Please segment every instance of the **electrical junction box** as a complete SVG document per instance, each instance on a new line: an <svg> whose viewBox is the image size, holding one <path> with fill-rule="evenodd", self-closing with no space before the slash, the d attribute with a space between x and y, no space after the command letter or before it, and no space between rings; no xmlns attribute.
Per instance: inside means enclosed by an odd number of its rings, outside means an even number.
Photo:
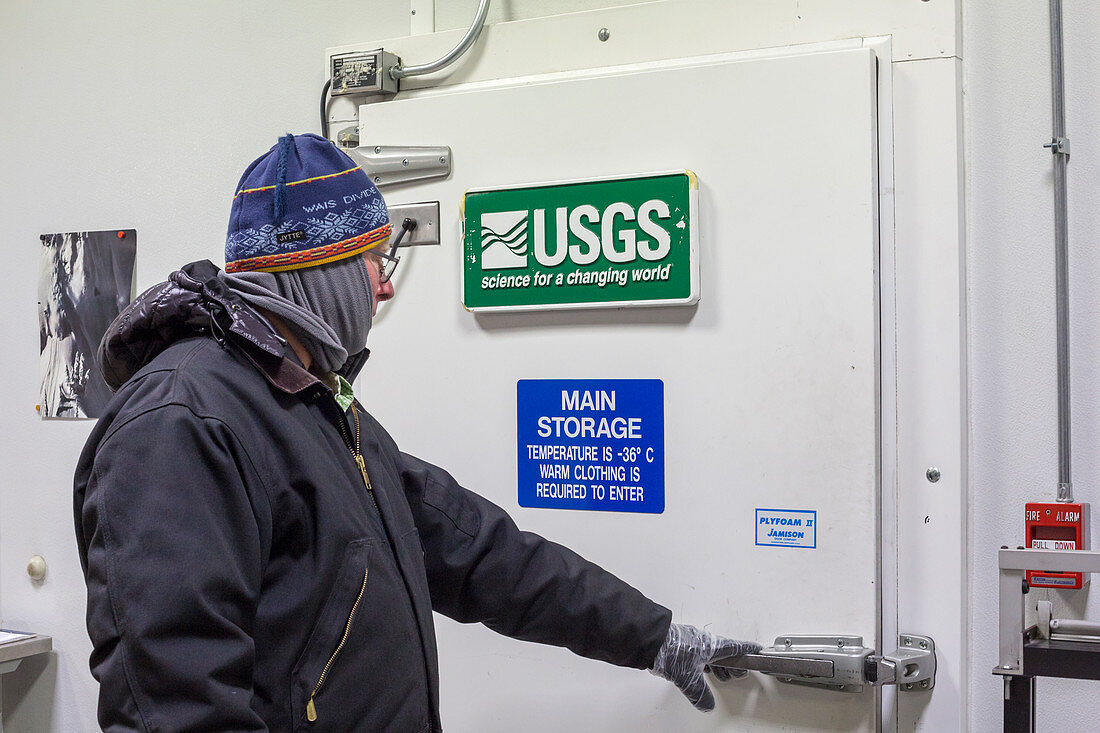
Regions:
<svg viewBox="0 0 1100 733"><path fill-rule="evenodd" d="M395 94L399 87L398 81L390 76L389 70L400 63L400 58L379 48L371 51L357 51L337 54L330 57L330 77L332 81L330 92L333 96L352 94L368 95L375 94Z"/></svg>
<svg viewBox="0 0 1100 733"><path fill-rule="evenodd" d="M1027 547L1033 549L1070 550L1090 550L1089 532L1090 512L1088 503L1057 503L1026 503L1025 508L1025 538ZM1033 588L1081 589L1088 582L1083 573L1038 571L1027 570L1026 575L1027 584Z"/></svg>

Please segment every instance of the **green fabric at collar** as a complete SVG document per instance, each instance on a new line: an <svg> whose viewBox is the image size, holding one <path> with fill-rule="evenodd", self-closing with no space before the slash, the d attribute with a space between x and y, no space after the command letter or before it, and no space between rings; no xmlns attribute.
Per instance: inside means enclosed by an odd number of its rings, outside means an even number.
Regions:
<svg viewBox="0 0 1100 733"><path fill-rule="evenodd" d="M328 373L322 380L325 385L332 391L335 399L342 410L346 412L351 405L355 398L352 386L343 376L335 373Z"/></svg>
<svg viewBox="0 0 1100 733"><path fill-rule="evenodd" d="M337 374L336 377L338 384L338 388L334 394L336 401L345 412L348 410L355 398L352 386L343 376Z"/></svg>

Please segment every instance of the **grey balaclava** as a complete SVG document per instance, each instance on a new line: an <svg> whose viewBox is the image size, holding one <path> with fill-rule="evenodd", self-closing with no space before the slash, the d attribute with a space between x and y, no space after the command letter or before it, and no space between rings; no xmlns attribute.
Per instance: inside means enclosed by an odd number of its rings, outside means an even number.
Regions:
<svg viewBox="0 0 1100 733"><path fill-rule="evenodd" d="M257 272L225 273L225 282L249 304L269 311L293 330L313 359L315 371L326 372L338 370L350 355L357 353L365 347L372 321L373 290L363 256L355 256L318 266L278 272Z"/></svg>

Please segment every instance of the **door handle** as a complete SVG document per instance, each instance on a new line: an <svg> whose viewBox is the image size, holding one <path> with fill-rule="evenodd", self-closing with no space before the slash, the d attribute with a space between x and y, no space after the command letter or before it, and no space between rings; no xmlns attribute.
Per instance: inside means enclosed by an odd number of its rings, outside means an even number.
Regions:
<svg viewBox="0 0 1100 733"><path fill-rule="evenodd" d="M771 654L762 649L761 653L747 654L740 657L733 657L711 664L711 666L725 666L759 672L771 675L830 679L834 677L834 661L827 659L797 656L783 656Z"/></svg>
<svg viewBox="0 0 1100 733"><path fill-rule="evenodd" d="M863 646L862 637L841 635L829 636L780 636L773 645L757 653L725 658L712 662L709 666L749 670L777 677L781 682L816 686L843 692L861 692L866 685L877 686L893 684L906 691L931 689L934 685L936 664L934 641L928 637L909 634L899 635L898 649L890 654L876 655L872 649Z"/></svg>

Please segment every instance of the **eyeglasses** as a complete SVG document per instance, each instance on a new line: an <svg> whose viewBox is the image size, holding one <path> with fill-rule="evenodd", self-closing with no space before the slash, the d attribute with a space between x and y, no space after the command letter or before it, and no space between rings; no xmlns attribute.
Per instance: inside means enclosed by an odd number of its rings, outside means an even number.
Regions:
<svg viewBox="0 0 1100 733"><path fill-rule="evenodd" d="M400 257L395 254L400 246L405 234L415 229L417 225L416 219L406 218L402 221L401 230L387 252L372 250L367 253L378 258L378 267L380 284L388 282L400 261Z"/></svg>
<svg viewBox="0 0 1100 733"><path fill-rule="evenodd" d="M388 282L400 261L400 258L385 252L375 251L370 251L369 255L377 258L379 277L380 284Z"/></svg>

